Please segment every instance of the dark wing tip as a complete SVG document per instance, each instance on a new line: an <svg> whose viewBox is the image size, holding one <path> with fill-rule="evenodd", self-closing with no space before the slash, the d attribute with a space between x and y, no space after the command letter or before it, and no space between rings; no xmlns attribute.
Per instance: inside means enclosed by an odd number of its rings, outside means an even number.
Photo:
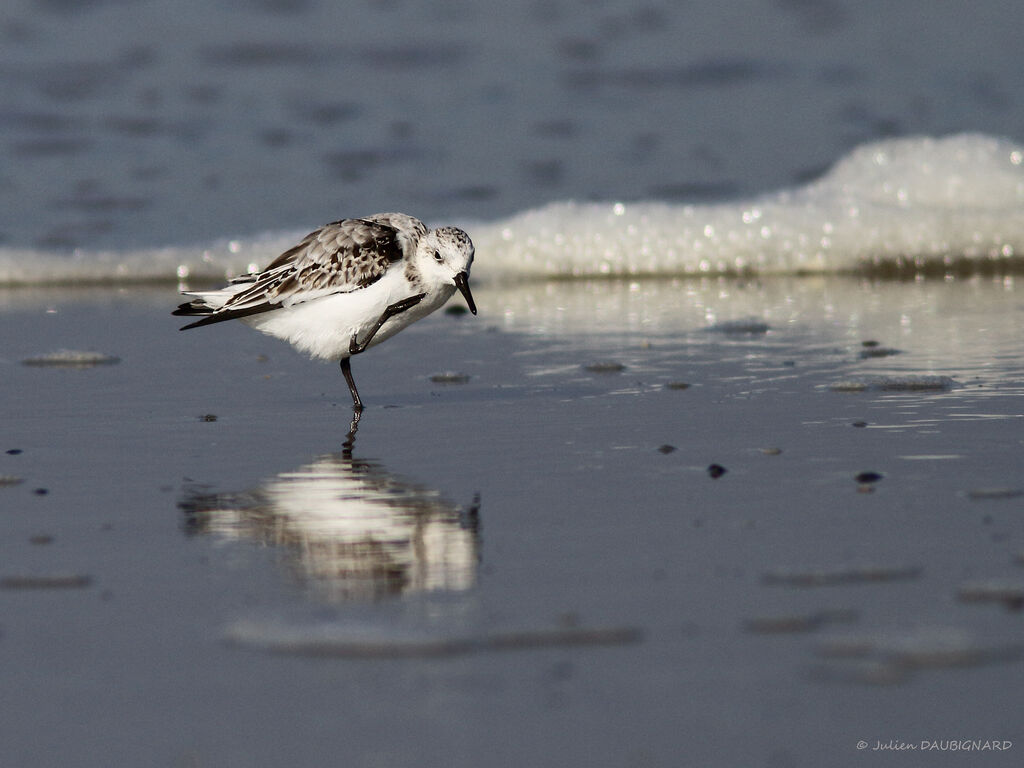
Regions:
<svg viewBox="0 0 1024 768"><path fill-rule="evenodd" d="M184 330L218 321L213 316L209 307L203 305L196 301L191 301L180 305L170 313L174 316L180 316L193 317L200 316L201 319L182 327L178 330Z"/></svg>
<svg viewBox="0 0 1024 768"><path fill-rule="evenodd" d="M178 306L171 314L175 316L193 316L201 314L208 314L200 310L194 306L193 302L187 302Z"/></svg>

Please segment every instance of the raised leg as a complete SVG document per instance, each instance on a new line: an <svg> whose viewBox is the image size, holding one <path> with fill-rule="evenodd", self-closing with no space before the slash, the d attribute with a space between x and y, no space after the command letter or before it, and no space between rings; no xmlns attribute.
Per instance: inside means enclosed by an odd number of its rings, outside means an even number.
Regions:
<svg viewBox="0 0 1024 768"><path fill-rule="evenodd" d="M340 361L341 370L349 387L353 402L353 410L356 417L354 422L358 422L358 415L363 409L363 405L359 396L351 370L350 362L350 358L346 357Z"/></svg>
<svg viewBox="0 0 1024 768"><path fill-rule="evenodd" d="M388 306L362 343L358 341L357 334L353 334L350 344L350 354L354 355L363 352L376 334L390 318L407 310L418 304L427 294L418 294ZM345 376L350 382L350 387L355 394L354 386L351 382L350 373ZM345 364L343 360L343 371Z"/></svg>

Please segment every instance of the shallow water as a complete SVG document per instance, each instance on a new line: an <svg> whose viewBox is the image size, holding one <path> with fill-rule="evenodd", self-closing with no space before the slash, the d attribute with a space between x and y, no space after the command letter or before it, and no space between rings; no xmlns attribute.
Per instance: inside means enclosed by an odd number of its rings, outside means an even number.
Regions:
<svg viewBox="0 0 1024 768"><path fill-rule="evenodd" d="M1024 416L1016 286L1013 280L870 282L847 278L560 282L479 291L480 317L436 314L356 361L355 372L367 404L350 460L342 452L350 414L341 375L239 325L200 335L173 331L173 290L5 291L5 381L18 398L6 400L0 472L23 480L1 489L7 527L2 552L5 676L24 695L7 703L5 745L15 764L111 764L317 765L343 750L355 765L678 764L681 750L699 764L854 765L858 740L1016 739L1021 647L1015 589L1021 588L1020 419ZM835 381L943 375L956 383L943 389L833 391ZM93 350L121 358L116 364L72 369L19 363L54 349ZM963 754L929 754L936 765L962 765ZM1014 765L1011 752L984 755L994 765ZM456 384L430 381L444 371L464 374ZM631 323L586 322L616 315ZM885 347L900 354L861 356Z"/></svg>

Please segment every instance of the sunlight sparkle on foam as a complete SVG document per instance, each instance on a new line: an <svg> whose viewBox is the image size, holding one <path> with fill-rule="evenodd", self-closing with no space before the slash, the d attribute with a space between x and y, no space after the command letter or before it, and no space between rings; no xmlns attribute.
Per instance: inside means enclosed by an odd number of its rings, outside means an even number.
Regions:
<svg viewBox="0 0 1024 768"><path fill-rule="evenodd" d="M839 161L825 176L802 187L780 191L751 200L703 205L676 205L664 202L556 203L522 213L495 225L484 224L470 229L480 257L474 268L474 278L559 275L660 274L711 273L752 268L764 273L849 270L865 262L879 264L896 261L922 265L947 258L998 259L1024 253L1024 150L1009 141L974 133L943 138L910 137L861 146Z"/></svg>
<svg viewBox="0 0 1024 768"><path fill-rule="evenodd" d="M987 262L1024 256L1024 148L1008 140L977 134L963 134L943 138L913 137L887 140L855 148L822 177L806 185L744 200L702 205L661 202L553 203L492 223L463 224L477 245L472 277L476 282L557 276L711 274L750 268L764 274L856 269L863 264L949 264L965 259ZM265 265L303 235L302 231L267 233L204 244L118 252L76 252L75 256L30 249L0 248L0 283L38 284L95 280L220 279Z"/></svg>

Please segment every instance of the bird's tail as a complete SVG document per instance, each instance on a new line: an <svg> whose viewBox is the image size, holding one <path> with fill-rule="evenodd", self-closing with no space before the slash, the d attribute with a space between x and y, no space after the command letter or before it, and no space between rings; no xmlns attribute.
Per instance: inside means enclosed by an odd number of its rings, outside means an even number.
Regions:
<svg viewBox="0 0 1024 768"><path fill-rule="evenodd" d="M221 319L227 319L236 315L226 315L215 320L210 317L226 304L234 295L243 290L252 282L252 275L243 275L233 279L229 285L221 289L210 291L184 291L183 295L191 297L191 300L180 305L171 314L177 316L198 316L204 319L183 327L181 330L211 323Z"/></svg>

